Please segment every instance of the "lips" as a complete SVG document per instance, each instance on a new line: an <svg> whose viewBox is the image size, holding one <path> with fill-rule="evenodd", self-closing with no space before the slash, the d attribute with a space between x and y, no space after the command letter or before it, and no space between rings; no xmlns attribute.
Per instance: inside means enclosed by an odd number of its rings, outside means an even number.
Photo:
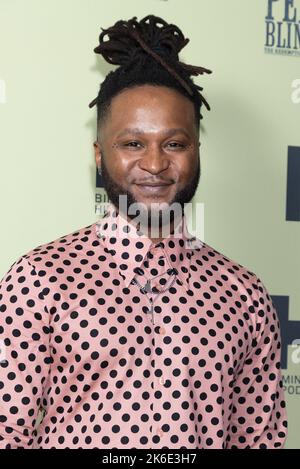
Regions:
<svg viewBox="0 0 300 469"><path fill-rule="evenodd" d="M167 189L171 184L169 183L151 183L153 184L147 183L149 184L136 184L142 192L155 193L161 192Z"/></svg>
<svg viewBox="0 0 300 469"><path fill-rule="evenodd" d="M154 187L158 187L171 185L171 183L159 182L155 183L137 183L135 184L141 186Z"/></svg>

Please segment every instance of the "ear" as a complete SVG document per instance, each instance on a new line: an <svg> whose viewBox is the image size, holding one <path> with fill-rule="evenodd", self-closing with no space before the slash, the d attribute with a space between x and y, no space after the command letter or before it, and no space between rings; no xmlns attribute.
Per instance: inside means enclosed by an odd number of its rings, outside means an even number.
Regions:
<svg viewBox="0 0 300 469"><path fill-rule="evenodd" d="M93 143L94 149L94 153L96 165L97 167L101 166L101 146L99 142L98 141L94 141Z"/></svg>

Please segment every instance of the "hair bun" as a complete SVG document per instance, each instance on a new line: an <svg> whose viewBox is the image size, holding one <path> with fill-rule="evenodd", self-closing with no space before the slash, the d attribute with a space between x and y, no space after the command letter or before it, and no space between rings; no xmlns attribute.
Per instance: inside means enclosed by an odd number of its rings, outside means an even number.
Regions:
<svg viewBox="0 0 300 469"><path fill-rule="evenodd" d="M106 29L101 28L102 31L99 37L99 45L94 48L94 52L102 55L107 62L115 65L119 65L123 67L123 71L130 65L144 65L144 60L150 56L173 76L192 97L196 89L201 100L208 110L210 109L209 105L203 96L200 92L203 88L197 85L190 80L190 75L197 75L205 73L212 73L212 71L204 67L187 64L179 61L179 53L185 45L189 42L189 38L185 38L181 30L175 24L169 24L160 17L153 15L148 15L138 22L136 15L127 21L121 20L117 21L114 25ZM96 97L89 105L90 109L98 102ZM103 40L107 34L108 40Z"/></svg>
<svg viewBox="0 0 300 469"><path fill-rule="evenodd" d="M169 24L160 17L152 15L149 15L138 21L136 16L126 21L122 20L117 21L114 25L106 29L101 28L102 31L99 37L99 45L94 48L94 52L102 55L107 62L117 65L125 66L148 55L147 47L156 54L174 61L178 61L178 55L181 50L189 41L176 25ZM108 40L104 40L105 36L108 36Z"/></svg>

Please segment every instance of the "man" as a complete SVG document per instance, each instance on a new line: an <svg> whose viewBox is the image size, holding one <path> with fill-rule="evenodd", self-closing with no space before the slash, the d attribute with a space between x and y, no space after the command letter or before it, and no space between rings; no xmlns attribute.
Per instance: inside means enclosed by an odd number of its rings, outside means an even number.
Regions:
<svg viewBox="0 0 300 469"><path fill-rule="evenodd" d="M155 71L147 50L135 52L135 67L127 68L123 83L112 74L101 88L98 98L98 139L94 143L96 166L100 168L110 203L105 216L98 222L31 250L14 263L0 283L1 338L5 343L6 359L2 362L0 385L0 445L4 448L213 448L283 448L287 433L286 413L280 366L280 332L277 314L266 288L257 275L204 243L193 245L187 230L185 215L180 210L171 215L171 205L182 207L194 197L200 178L198 109L178 79L170 70L180 70L170 58L161 40L159 51L169 70ZM126 35L117 22L113 33L141 45L143 36L154 49L149 32L154 30L158 18L151 15L139 23L141 36ZM44 418L38 429L34 430L40 408L44 409ZM136 224L132 208L135 203L140 217ZM118 41L127 50L134 46ZM150 61L147 75L145 73L146 61ZM143 59L136 65L138 52ZM152 236L153 221L158 219Z"/></svg>

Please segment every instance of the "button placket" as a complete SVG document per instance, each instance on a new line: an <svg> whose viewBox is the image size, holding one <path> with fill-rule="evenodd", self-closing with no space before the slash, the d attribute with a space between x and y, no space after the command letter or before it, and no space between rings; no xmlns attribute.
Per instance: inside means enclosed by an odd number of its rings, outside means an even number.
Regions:
<svg viewBox="0 0 300 469"><path fill-rule="evenodd" d="M155 303L159 296L168 291L176 281L177 270L171 267L169 262L161 246L155 246L150 249L142 265L135 269L136 275L132 282L137 284L140 289L140 292L146 295L150 304L147 308L147 313L152 324L155 325ZM160 265L158 261L164 259L165 259L165 263ZM151 273L152 270L156 270L157 274L153 275ZM160 283L160 279L164 279L164 282Z"/></svg>

